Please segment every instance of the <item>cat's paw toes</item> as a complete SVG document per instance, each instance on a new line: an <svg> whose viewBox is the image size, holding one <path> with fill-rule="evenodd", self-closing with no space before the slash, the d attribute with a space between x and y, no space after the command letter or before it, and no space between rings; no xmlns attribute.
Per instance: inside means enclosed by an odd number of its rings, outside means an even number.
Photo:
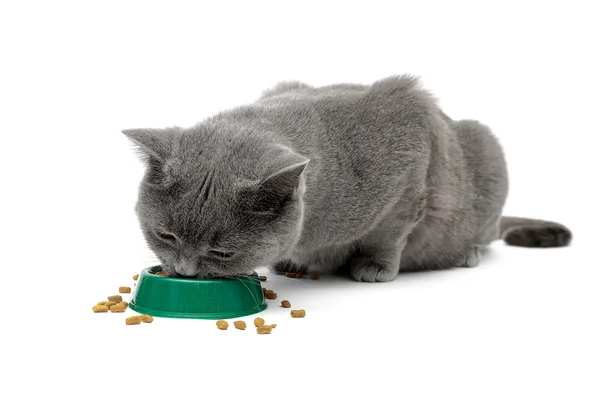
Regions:
<svg viewBox="0 0 600 400"><path fill-rule="evenodd" d="M279 262L270 267L271 271L278 274L284 274L287 272L299 272L304 271L302 267L290 261L286 260L286 261Z"/></svg>
<svg viewBox="0 0 600 400"><path fill-rule="evenodd" d="M365 258L361 258L359 259L353 260L350 266L350 274L355 281L364 282L388 282L394 280L398 273L398 268L390 268L390 267Z"/></svg>
<svg viewBox="0 0 600 400"><path fill-rule="evenodd" d="M463 267L472 268L478 266L482 255L482 252L480 248L476 247L474 249L470 250L467 254L465 258L464 264L462 265Z"/></svg>

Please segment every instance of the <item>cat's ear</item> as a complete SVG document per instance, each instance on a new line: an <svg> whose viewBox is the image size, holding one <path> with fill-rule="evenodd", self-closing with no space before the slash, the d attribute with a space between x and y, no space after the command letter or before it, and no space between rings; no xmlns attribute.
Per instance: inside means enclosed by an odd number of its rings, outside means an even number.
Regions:
<svg viewBox="0 0 600 400"><path fill-rule="evenodd" d="M303 173L309 162L309 159L295 153L292 157L288 157L288 164L277 170L261 181L256 188L255 206L257 211L268 212L274 212L281 209L289 202L295 199L303 193L304 189L301 178Z"/></svg>
<svg viewBox="0 0 600 400"><path fill-rule="evenodd" d="M158 161L165 161L172 154L173 138L172 132L165 129L127 129L122 131L132 142L136 144L142 155L147 157L154 158Z"/></svg>

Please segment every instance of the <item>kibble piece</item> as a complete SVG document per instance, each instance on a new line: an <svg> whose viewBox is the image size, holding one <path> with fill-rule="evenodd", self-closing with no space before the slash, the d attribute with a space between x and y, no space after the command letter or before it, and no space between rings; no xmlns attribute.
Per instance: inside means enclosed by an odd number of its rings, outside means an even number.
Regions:
<svg viewBox="0 0 600 400"><path fill-rule="evenodd" d="M313 280L318 280L320 278L319 274L315 273L313 273L310 275L310 279Z"/></svg>
<svg viewBox="0 0 600 400"><path fill-rule="evenodd" d="M113 313L118 313L125 312L125 311L127 307L121 305L121 303L117 304L116 304L110 307L110 311Z"/></svg>
<svg viewBox="0 0 600 400"><path fill-rule="evenodd" d="M299 272L295 274L295 278L302 278L303 276L303 272Z"/></svg>
<svg viewBox="0 0 600 400"><path fill-rule="evenodd" d="M130 287L122 286L123 287L119 287L119 293L131 293L131 289Z"/></svg>
<svg viewBox="0 0 600 400"><path fill-rule="evenodd" d="M161 276L168 277L169 275L164 271L159 271L154 274L157 276Z"/></svg>
<svg viewBox="0 0 600 400"><path fill-rule="evenodd" d="M221 330L227 330L227 329L229 325L226 321L222 320L218 320L216 323L216 326Z"/></svg>
<svg viewBox="0 0 600 400"><path fill-rule="evenodd" d="M277 293L272 290L267 290L265 294L265 297L272 300L277 298Z"/></svg>
<svg viewBox="0 0 600 400"><path fill-rule="evenodd" d="M126 325L135 325L140 324L142 320L142 316L140 315L136 315L138 316L133 316L126 318Z"/></svg>
<svg viewBox="0 0 600 400"><path fill-rule="evenodd" d="M254 319L254 324L256 327L260 327L264 325L265 323L264 319L259 317L258 317Z"/></svg>
<svg viewBox="0 0 600 400"><path fill-rule="evenodd" d="M234 324L235 328L242 330L245 330L246 328L246 324L245 322L240 320L241 321L234 321Z"/></svg>
<svg viewBox="0 0 600 400"><path fill-rule="evenodd" d="M302 318L306 316L305 310L291 310L290 315L294 318Z"/></svg>
<svg viewBox="0 0 600 400"><path fill-rule="evenodd" d="M142 317L141 318L142 322L146 323L150 323L153 322L153 317L149 315L144 314L140 316Z"/></svg>
<svg viewBox="0 0 600 400"><path fill-rule="evenodd" d="M113 301L117 303L123 302L122 301L122 296L118 295L113 295L115 296L108 296L108 301Z"/></svg>
<svg viewBox="0 0 600 400"><path fill-rule="evenodd" d="M283 300L281 303L281 306L284 308L289 308L291 307L291 303L287 300Z"/></svg>
<svg viewBox="0 0 600 400"><path fill-rule="evenodd" d="M117 304L126 308L128 307L128 303L124 301L122 301Z"/></svg>
<svg viewBox="0 0 600 400"><path fill-rule="evenodd" d="M271 324L267 326L271 327L272 329L276 328L277 324Z"/></svg>
<svg viewBox="0 0 600 400"><path fill-rule="evenodd" d="M107 302L104 305L110 310L111 307L117 304L117 302L111 301Z"/></svg>
<svg viewBox="0 0 600 400"><path fill-rule="evenodd" d="M286 271L285 276L289 278L294 278L296 277L296 273L294 272L287 272Z"/></svg>
<svg viewBox="0 0 600 400"><path fill-rule="evenodd" d="M265 276L259 276L259 280L262 282L267 281L267 277Z"/></svg>
<svg viewBox="0 0 600 400"><path fill-rule="evenodd" d="M263 326L257 327L257 333L260 334L270 334L272 330L272 328L270 325L267 325Z"/></svg>
<svg viewBox="0 0 600 400"><path fill-rule="evenodd" d="M108 302L102 301L100 302L98 302L97 305L104 305Z"/></svg>
<svg viewBox="0 0 600 400"><path fill-rule="evenodd" d="M94 313L96 313L107 312L109 308L104 305L97 305L92 308L92 309Z"/></svg>
<svg viewBox="0 0 600 400"><path fill-rule="evenodd" d="M139 274L134 274L136 275L132 275L134 276L132 277L134 281L137 281L139 277Z"/></svg>

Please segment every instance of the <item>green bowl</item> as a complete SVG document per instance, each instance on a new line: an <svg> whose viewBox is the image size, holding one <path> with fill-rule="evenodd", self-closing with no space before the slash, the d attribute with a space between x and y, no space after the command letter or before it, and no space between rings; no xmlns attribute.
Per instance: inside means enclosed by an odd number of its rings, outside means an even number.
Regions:
<svg viewBox="0 0 600 400"><path fill-rule="evenodd" d="M130 308L139 313L160 317L208 319L225 319L246 316L265 310L267 306L257 273L245 277L233 279L210 279L204 280L164 277L154 274L162 269L159 265L142 270L140 274L130 302Z"/></svg>

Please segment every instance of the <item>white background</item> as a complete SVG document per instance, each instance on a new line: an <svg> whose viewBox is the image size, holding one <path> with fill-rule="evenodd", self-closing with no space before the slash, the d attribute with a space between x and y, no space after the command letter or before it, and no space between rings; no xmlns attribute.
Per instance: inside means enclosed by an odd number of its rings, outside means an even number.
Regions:
<svg viewBox="0 0 600 400"><path fill-rule="evenodd" d="M599 398L599 285L597 192L598 154L598 15L590 1L496 2L380 2L371 0L358 6L347 2L211 2L207 5L169 1L159 5L149 2L1 2L0 9L1 242L3 260L0 398L34 398L199 398L209 396L249 398L363 397L419 399L466 399ZM507 214L558 220L571 227L576 239L567 249L537 250L510 248L498 243L480 267L400 276L388 284L362 284L335 277L298 281L270 275L266 286L308 313L304 320L293 319L274 303L262 316L278 326L269 337L235 330L218 331L212 321L157 319L152 325L124 326L125 315L93 315L91 306L124 285L133 284L130 276L156 261L144 244L133 209L142 168L121 129L193 124L219 111L255 100L263 90L284 79L298 79L314 85L348 82L366 83L404 72L420 75L452 119L476 118L492 127L506 149L511 180Z"/></svg>

